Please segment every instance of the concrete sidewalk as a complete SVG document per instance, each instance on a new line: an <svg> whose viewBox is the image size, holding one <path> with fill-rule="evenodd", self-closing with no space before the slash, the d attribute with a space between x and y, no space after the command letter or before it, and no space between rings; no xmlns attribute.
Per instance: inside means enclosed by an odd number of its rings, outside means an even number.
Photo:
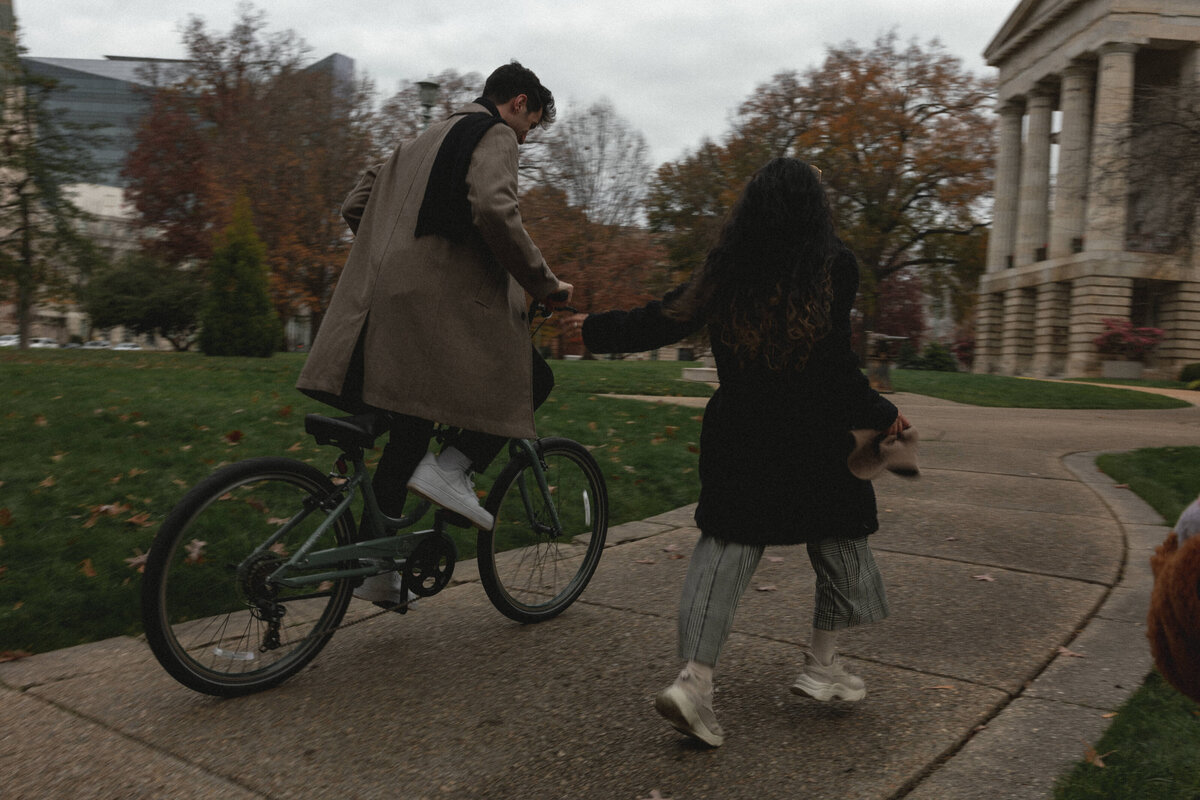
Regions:
<svg viewBox="0 0 1200 800"><path fill-rule="evenodd" d="M652 694L675 677L675 614L688 554L696 536L688 508L614 529L598 572L580 602L552 622L523 628L492 609L467 563L455 569L460 581L406 616L385 615L339 632L314 665L275 690L238 700L218 700L191 692L169 679L140 640L119 638L0 665L0 795L6 798L477 798L589 800L822 798L994 800L1047 797L1054 779L1102 734L1114 710L1151 669L1143 622L1151 580L1147 559L1168 529L1149 508L1094 469L1095 453L1200 442L1200 409L1090 412L976 408L909 394L892 397L922 433L922 480L877 480L882 529L872 540L890 593L892 618L843 635L841 652L869 688L863 703L824 705L789 695L810 622L812 578L803 550L771 549L751 584L717 674L716 710L729 736L724 747L707 751L683 739L652 711Z"/></svg>

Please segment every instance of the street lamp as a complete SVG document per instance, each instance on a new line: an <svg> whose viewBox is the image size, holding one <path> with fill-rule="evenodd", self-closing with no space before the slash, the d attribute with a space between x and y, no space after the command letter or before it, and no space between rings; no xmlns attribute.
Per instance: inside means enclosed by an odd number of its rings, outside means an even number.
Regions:
<svg viewBox="0 0 1200 800"><path fill-rule="evenodd" d="M417 84L418 88L419 102L423 109L423 129L428 127L431 117L431 109L436 103L438 96L439 84L431 81L419 81Z"/></svg>

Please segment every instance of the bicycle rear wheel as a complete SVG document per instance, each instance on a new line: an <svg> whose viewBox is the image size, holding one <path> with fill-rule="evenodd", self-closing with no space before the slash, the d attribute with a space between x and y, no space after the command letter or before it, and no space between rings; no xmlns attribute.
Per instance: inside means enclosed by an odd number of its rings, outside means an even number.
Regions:
<svg viewBox="0 0 1200 800"><path fill-rule="evenodd" d="M310 465L286 458L259 458L239 462L219 469L188 492L163 523L148 554L142 586L142 618L148 643L162 666L177 680L196 691L222 696L239 696L275 686L304 667L326 644L345 613L353 588L348 578L300 588L286 588L267 579L309 537L328 513L320 504L336 492L330 480ZM320 537L314 550L352 542L353 520L347 511ZM254 553L291 518L308 508L309 512L294 528L262 552Z"/></svg>
<svg viewBox="0 0 1200 800"><path fill-rule="evenodd" d="M478 566L482 583L492 603L505 615L524 624L538 622L557 616L579 597L594 573L602 553L607 532L608 506L606 487L601 471L588 451L574 440L550 437L537 442L553 506L561 524L561 533L555 533L550 509L527 457L515 457L498 476L484 506L496 517L493 529L478 532Z"/></svg>

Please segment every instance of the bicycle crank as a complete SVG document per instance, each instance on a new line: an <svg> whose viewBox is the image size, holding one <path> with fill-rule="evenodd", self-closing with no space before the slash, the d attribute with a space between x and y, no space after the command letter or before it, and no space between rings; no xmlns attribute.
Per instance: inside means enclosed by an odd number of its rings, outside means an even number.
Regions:
<svg viewBox="0 0 1200 800"><path fill-rule="evenodd" d="M402 573L404 587L419 597L431 596L442 590L450 581L457 555L457 548L452 538L438 529L423 538L406 560Z"/></svg>

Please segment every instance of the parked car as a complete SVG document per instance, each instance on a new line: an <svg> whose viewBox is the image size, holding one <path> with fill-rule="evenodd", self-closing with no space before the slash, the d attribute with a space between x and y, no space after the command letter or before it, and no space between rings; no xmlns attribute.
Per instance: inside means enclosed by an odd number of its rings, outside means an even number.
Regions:
<svg viewBox="0 0 1200 800"><path fill-rule="evenodd" d="M28 341L28 347L40 349L43 348L47 349L51 348L58 349L58 342L54 339L43 337L31 337Z"/></svg>
<svg viewBox="0 0 1200 800"><path fill-rule="evenodd" d="M108 349L110 345L109 341L105 340L92 340L83 344L83 349Z"/></svg>
<svg viewBox="0 0 1200 800"><path fill-rule="evenodd" d="M112 346L111 350L120 350L124 351L139 350L143 350L138 344L131 342L123 342Z"/></svg>
<svg viewBox="0 0 1200 800"><path fill-rule="evenodd" d="M8 335L0 335L0 347L16 347L19 343L19 336L15 334L10 334Z"/></svg>

